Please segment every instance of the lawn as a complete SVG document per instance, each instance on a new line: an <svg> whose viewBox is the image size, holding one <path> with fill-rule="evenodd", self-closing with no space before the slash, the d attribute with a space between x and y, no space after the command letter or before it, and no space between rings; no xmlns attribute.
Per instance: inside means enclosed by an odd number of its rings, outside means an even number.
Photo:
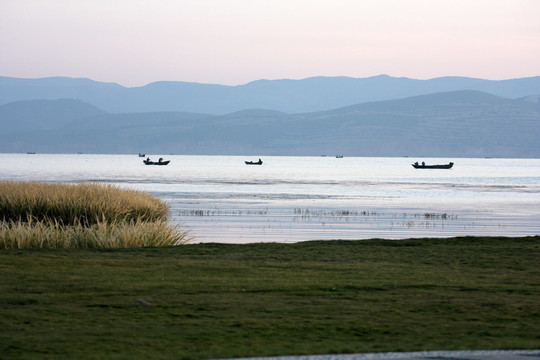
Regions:
<svg viewBox="0 0 540 360"><path fill-rule="evenodd" d="M13 249L0 251L0 359L73 359L194 359L313 354L466 349L540 349L540 236L521 238L477 238L341 241L316 241L291 244L198 244L163 247L124 249Z"/></svg>

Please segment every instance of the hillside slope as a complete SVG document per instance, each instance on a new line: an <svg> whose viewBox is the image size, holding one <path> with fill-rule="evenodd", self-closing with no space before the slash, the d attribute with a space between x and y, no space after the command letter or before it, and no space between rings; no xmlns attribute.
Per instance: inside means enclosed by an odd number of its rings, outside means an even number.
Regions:
<svg viewBox="0 0 540 360"><path fill-rule="evenodd" d="M103 110L79 100L67 99L61 99L59 100L40 100L18 101L0 106L0 134L4 134L41 130L53 130L61 127L72 121L79 119L87 119L96 116L106 114Z"/></svg>
<svg viewBox="0 0 540 360"><path fill-rule="evenodd" d="M79 113L69 121L65 118L53 128L27 127L25 132L15 134L0 130L0 152L25 152L30 150L40 152L133 153L144 152L148 153L258 155L303 155L342 154L346 156L407 156L474 157L494 156L505 157L540 157L540 103L525 99L509 99L475 91L456 91L419 96L396 100L365 103L336 109L331 111L290 114L267 110L247 110L220 116L180 112L142 113L126 114L88 113L89 117L81 118ZM47 119L60 112L56 111L35 113L35 119ZM9 127L7 118L2 118L3 128ZM41 126L44 121L35 123Z"/></svg>

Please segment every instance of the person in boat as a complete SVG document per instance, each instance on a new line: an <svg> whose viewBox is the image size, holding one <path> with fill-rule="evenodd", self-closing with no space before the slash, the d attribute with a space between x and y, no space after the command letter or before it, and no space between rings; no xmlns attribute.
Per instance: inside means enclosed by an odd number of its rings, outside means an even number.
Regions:
<svg viewBox="0 0 540 360"><path fill-rule="evenodd" d="M162 163L163 159L164 158L159 158L158 162L161 163Z"/></svg>
<svg viewBox="0 0 540 360"><path fill-rule="evenodd" d="M260 164L262 164L262 161L259 157L258 162Z"/></svg>
<svg viewBox="0 0 540 360"><path fill-rule="evenodd" d="M425 162L423 160L422 165L423 166L425 166Z"/></svg>
<svg viewBox="0 0 540 360"><path fill-rule="evenodd" d="M147 157L146 161L149 162L151 161L149 157Z"/></svg>
<svg viewBox="0 0 540 360"><path fill-rule="evenodd" d="M417 166L420 164L417 162L415 162L414 165Z"/></svg>

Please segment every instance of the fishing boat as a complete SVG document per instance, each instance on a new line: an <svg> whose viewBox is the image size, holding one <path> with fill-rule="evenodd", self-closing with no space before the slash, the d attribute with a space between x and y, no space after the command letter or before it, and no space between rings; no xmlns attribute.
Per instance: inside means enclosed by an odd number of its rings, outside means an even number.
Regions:
<svg viewBox="0 0 540 360"><path fill-rule="evenodd" d="M447 163L449 164L434 165L427 165L424 163L420 164L417 162L411 165L416 169L450 169L453 167L454 163L453 162Z"/></svg>
<svg viewBox="0 0 540 360"><path fill-rule="evenodd" d="M245 161L245 164L248 165L262 165L263 163L263 162L260 158L257 162L251 161Z"/></svg>
<svg viewBox="0 0 540 360"><path fill-rule="evenodd" d="M148 159L147 160L143 160L144 164L149 165L167 165L171 162L169 161L171 160L163 161L163 159L159 159L159 161L157 162L152 161Z"/></svg>

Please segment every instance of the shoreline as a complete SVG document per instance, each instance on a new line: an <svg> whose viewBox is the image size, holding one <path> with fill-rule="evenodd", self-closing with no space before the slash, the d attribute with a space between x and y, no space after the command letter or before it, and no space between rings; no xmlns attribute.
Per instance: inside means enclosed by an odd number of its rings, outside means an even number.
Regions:
<svg viewBox="0 0 540 360"><path fill-rule="evenodd" d="M515 205L507 209L504 204L476 210L473 206L465 209L456 209L449 206L432 206L428 207L412 206L399 207L392 205L358 205L353 202L336 202L298 203L287 206L266 203L246 202L233 204L229 201L199 200L196 205L168 199L171 209L171 221L189 229L196 242L242 243L265 242L282 242L286 243L316 240L354 240L378 238L398 240L414 238L447 238L463 236L489 237L494 236L519 237L540 235L540 224L537 220L540 216L540 208L535 203Z"/></svg>

